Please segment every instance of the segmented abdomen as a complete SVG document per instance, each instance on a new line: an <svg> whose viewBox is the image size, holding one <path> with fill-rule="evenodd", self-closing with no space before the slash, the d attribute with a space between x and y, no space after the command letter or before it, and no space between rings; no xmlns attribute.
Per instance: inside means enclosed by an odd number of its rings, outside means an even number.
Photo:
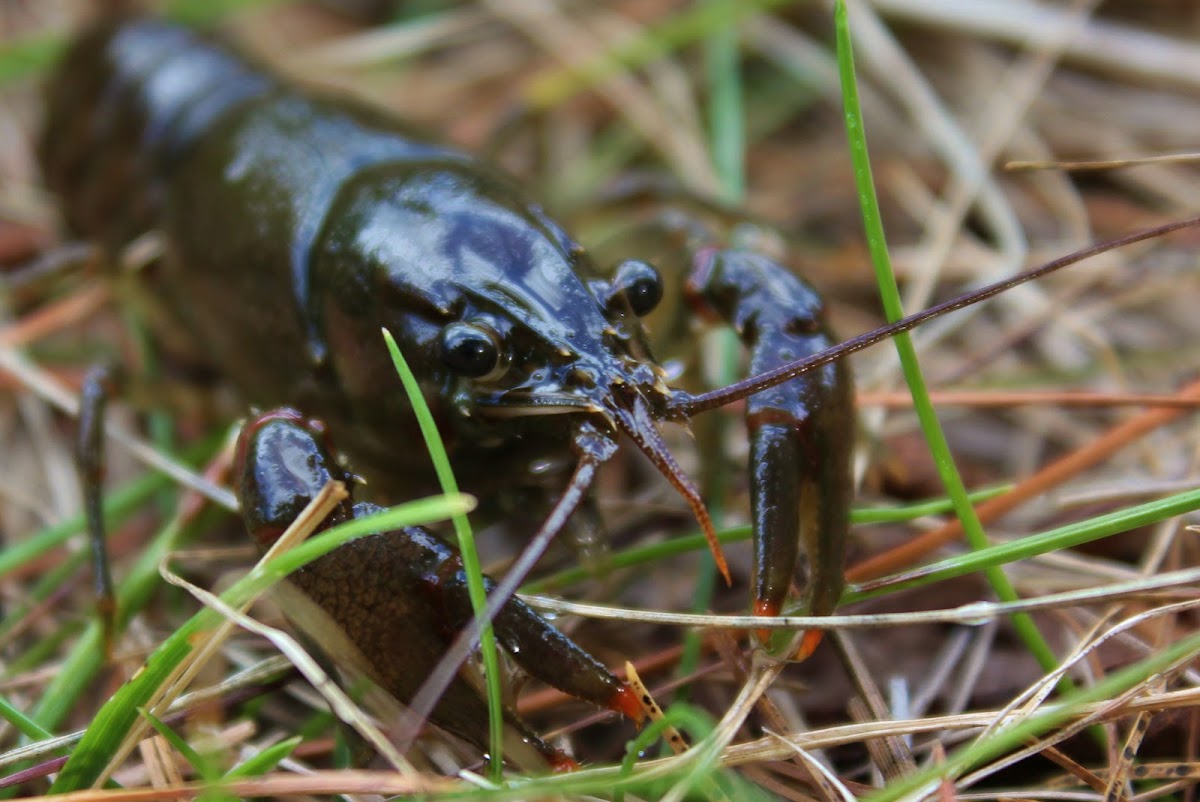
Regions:
<svg viewBox="0 0 1200 802"><path fill-rule="evenodd" d="M191 31L151 19L112 19L88 31L73 43L47 86L45 126L38 152L47 185L61 198L68 225L77 233L115 248L154 226L160 212L165 184L180 154L216 120L240 104L276 90L274 81Z"/></svg>
<svg viewBox="0 0 1200 802"><path fill-rule="evenodd" d="M328 285L362 287L367 301L356 305L349 321L356 329L343 337L361 345L363 329L378 347L379 314L368 306L379 278L353 208L354 192L339 204L348 187L401 184L424 203L426 185L448 170L485 175L467 156L413 135L407 126L353 100L295 91L226 47L192 31L150 18L121 18L89 30L72 45L48 86L46 123L40 153L47 184L60 198L66 221L76 234L101 244L112 254L135 237L156 231L164 256L138 283L161 323L186 334L193 352L230 378L248 400L267 406L289 404L313 411L339 430L357 431L363 417L381 417L377 378L372 378L370 396L347 398L342 368L330 362L322 308L329 300ZM385 349L360 346L342 360L360 365L370 357L370 374L388 363ZM313 296L314 265L323 259L336 274ZM388 234L406 242L405 230Z"/></svg>

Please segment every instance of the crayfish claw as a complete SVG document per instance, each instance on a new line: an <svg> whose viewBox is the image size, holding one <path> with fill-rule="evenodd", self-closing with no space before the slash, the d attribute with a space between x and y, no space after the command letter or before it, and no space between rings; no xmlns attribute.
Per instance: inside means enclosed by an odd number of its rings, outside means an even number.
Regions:
<svg viewBox="0 0 1200 802"><path fill-rule="evenodd" d="M609 700L608 707L630 719L639 726L643 723L646 715L643 703L637 692L627 685L623 685Z"/></svg>
<svg viewBox="0 0 1200 802"><path fill-rule="evenodd" d="M754 616L778 616L786 602L801 559L801 545L810 570L804 599L809 613L822 616L834 610L843 590L843 561L852 488L851 461L855 422L852 383L847 365L837 362L747 397L745 415L750 438L751 492L754 553ZM699 253L686 289L695 305L705 306L732 325L750 352L750 370L755 376L804 356L824 351L836 342L824 325L824 307L816 291L784 268L763 255L744 250L707 249ZM821 635L808 633L801 649L814 649ZM754 633L765 644L772 632L764 628Z"/></svg>
<svg viewBox="0 0 1200 802"><path fill-rule="evenodd" d="M401 703L408 703L440 661L456 634L474 619L461 556L455 548L425 528L413 526L349 541L291 574L281 591L286 599L285 614L335 661L366 677ZM332 456L322 424L283 408L260 415L245 425L238 447L236 473L246 525L264 552L329 479L346 477ZM569 694L641 721L641 708L636 694L603 666L524 603L514 597L502 606L493 623L498 640L525 671ZM478 690L482 681L469 666L462 667L430 715L432 723L486 750L488 709ZM579 764L540 739L512 710L505 709L505 753L520 764L536 758L553 771L575 770ZM346 501L323 525L376 512L375 505ZM497 585L485 576L485 590L493 593Z"/></svg>
<svg viewBox="0 0 1200 802"><path fill-rule="evenodd" d="M519 599L513 598L506 604L495 617L494 628L498 639L519 666L531 675L574 697L617 712L637 723L641 722L643 712L638 696L631 689L588 653ZM473 616L466 593L465 576L461 574L450 584L456 599L453 626L459 628L469 623ZM495 590L495 584L485 577L485 588L489 595Z"/></svg>

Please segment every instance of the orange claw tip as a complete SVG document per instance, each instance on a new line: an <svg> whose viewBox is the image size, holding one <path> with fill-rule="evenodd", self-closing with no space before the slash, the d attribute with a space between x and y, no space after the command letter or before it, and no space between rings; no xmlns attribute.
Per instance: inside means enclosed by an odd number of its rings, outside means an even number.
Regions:
<svg viewBox="0 0 1200 802"><path fill-rule="evenodd" d="M777 617L780 613L782 606L778 603L765 600L759 600L755 602L752 614L758 617ZM761 644L766 645L769 641L773 633L771 629L764 628L755 630L755 635Z"/></svg>
<svg viewBox="0 0 1200 802"><path fill-rule="evenodd" d="M753 615L764 617L776 617L780 614L781 606L779 603L767 600L757 600L754 604Z"/></svg>
<svg viewBox="0 0 1200 802"><path fill-rule="evenodd" d="M809 630L804 634L793 658L797 662L806 660L816 649L822 640L824 634L822 630Z"/></svg>
<svg viewBox="0 0 1200 802"><path fill-rule="evenodd" d="M622 685L620 689L609 699L608 707L630 719L640 726L645 717L645 708L636 691L626 685Z"/></svg>
<svg viewBox="0 0 1200 802"><path fill-rule="evenodd" d="M564 753L556 750L548 759L553 773L558 774L572 772L579 770L581 766L578 762Z"/></svg>

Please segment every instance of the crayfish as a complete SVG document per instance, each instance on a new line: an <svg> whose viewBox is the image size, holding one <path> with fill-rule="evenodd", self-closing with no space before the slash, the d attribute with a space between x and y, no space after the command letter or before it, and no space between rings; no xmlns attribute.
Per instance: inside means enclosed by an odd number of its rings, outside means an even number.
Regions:
<svg viewBox="0 0 1200 802"><path fill-rule="evenodd" d="M73 43L50 85L41 158L48 185L60 194L69 228L103 244L114 261L128 242L149 230L160 231L164 256L143 272L141 285L154 311L185 331L203 358L231 379L246 401L263 408L288 405L324 421L375 491L393 497L433 490L412 414L378 333L391 330L414 371L445 439L460 487L482 498L485 514L498 493L520 488L557 528L573 529L598 466L612 455L624 434L683 495L704 530L726 580L730 578L700 493L674 460L657 428L663 422L687 423L695 398L666 384L639 322L663 295L659 274L646 262L627 260L606 280L576 243L505 175L466 154L421 138L405 126L353 101L302 94L203 36L147 17L105 20ZM752 446L755 567L753 611L777 615L792 587L802 537L812 566L807 604L816 614L832 611L842 590L841 566L851 492L849 458L854 422L849 371L838 361L789 381L743 393ZM752 252L699 248L686 286L689 299L733 325L751 351L751 369L758 374L831 347L819 295L784 268ZM98 420L86 414L81 453L85 477L99 475ZM93 514L90 527L99 543L102 522Z"/></svg>
<svg viewBox="0 0 1200 802"><path fill-rule="evenodd" d="M322 418L374 487L409 492L427 485L425 456L412 447L415 425L378 334L389 328L412 365L445 437L461 487L487 500L504 487L525 486L560 518L584 497L594 469L614 451L618 435L626 435L686 498L723 564L701 496L671 456L657 428L661 421L686 422L694 399L667 386L638 322L661 298L660 278L648 263L628 260L603 280L582 250L505 176L463 153L415 138L405 127L351 101L304 96L188 30L141 18L106 22L75 42L51 86L42 158L48 183L62 195L68 225L116 250L146 229L161 230L166 255L146 276L147 291L250 401L264 408L287 404ZM814 567L811 608L828 613L840 593L840 555L850 493L847 448L854 423L848 370L838 362L749 398L746 411L753 443L756 568L754 611L777 614L793 582L802 517ZM688 285L692 299L734 324L752 351L752 370L762 372L832 346L817 294L783 268L751 253L707 249L699 252ZM562 466L564 450L576 454L575 465L546 472L544 465Z"/></svg>
<svg viewBox="0 0 1200 802"><path fill-rule="evenodd" d="M763 617L779 614L792 589L803 542L810 569L804 592L807 611L827 615L838 603L851 494L850 457L855 425L850 373L841 357L946 311L980 300L1046 271L1034 271L835 347L818 294L784 267L757 253L698 242L685 290L691 303L734 327L750 354L752 378L699 397L669 386L640 323L664 293L658 272L643 260L624 261L606 279L579 245L507 176L477 159L424 137L377 110L349 100L300 92L202 35L149 18L105 20L73 43L50 87L41 159L48 185L60 195L69 228L104 245L113 262L128 243L149 230L159 231L163 255L139 277L155 314L187 333L191 349L228 378L249 405L302 411L259 418L245 437L255 445L269 431L297 441L316 470L334 473L333 462L306 433L305 416L321 419L380 497L411 496L434 489L416 424L379 332L390 330L414 371L447 445L459 484L482 500L484 516L497 517L496 495L519 488L545 522L538 540L579 529L598 467L613 455L622 436L634 444L683 497L709 539L719 569L730 579L700 492L670 454L658 427L743 398L750 444L754 561L752 612ZM335 619L380 682L401 698L469 616L454 582L428 580L428 571L457 571L453 551L424 531L379 535L294 578L313 603ZM497 606L497 625L527 654L540 642L559 682L571 693L634 716L623 685L515 601ZM470 738L483 713L453 681L433 720ZM366 577L373 586L436 592L437 600L391 597L389 618L362 619ZM364 647L377 638L422 639L410 664ZM267 525L256 504L246 504L251 528L262 537ZM277 492L258 484L243 492L243 502ZM103 536L98 514L89 525L97 542Z"/></svg>

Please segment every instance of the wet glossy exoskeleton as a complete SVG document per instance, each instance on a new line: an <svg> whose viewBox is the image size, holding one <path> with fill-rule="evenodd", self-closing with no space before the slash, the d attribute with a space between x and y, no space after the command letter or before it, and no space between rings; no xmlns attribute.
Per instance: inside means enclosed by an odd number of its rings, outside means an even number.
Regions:
<svg viewBox="0 0 1200 802"><path fill-rule="evenodd" d="M518 488L563 519L624 433L682 493L711 539L712 527L698 492L668 451L656 427L663 421L687 422L692 397L666 385L638 322L661 294L656 272L643 262L626 262L605 280L584 251L508 177L468 155L422 138L388 116L346 100L302 94L192 31L149 18L108 20L72 45L50 87L41 158L48 184L62 196L68 225L115 252L143 231L159 231L166 252L144 281L157 309L175 322L250 402L265 408L287 404L324 420L373 487L406 497L435 489L411 412L378 333L390 329L414 371L446 441L461 488L485 500ZM841 561L850 492L849 455L854 429L849 373L835 362L748 399L756 557L754 613L777 614L794 580L801 529L810 556L809 607L820 614L832 610L841 590ZM699 253L687 287L694 302L717 313L742 333L758 372L830 347L819 296L781 266L747 251L706 250Z"/></svg>

